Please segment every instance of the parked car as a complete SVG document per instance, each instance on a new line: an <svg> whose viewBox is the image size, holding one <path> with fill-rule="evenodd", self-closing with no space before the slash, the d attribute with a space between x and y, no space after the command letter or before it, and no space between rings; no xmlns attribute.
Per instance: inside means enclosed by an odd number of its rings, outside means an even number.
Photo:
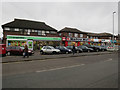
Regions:
<svg viewBox="0 0 120 90"><path fill-rule="evenodd" d="M109 45L111 46L107 46L107 50L110 51L118 51L119 49L118 45Z"/></svg>
<svg viewBox="0 0 120 90"><path fill-rule="evenodd" d="M24 49L24 47L18 46L9 46L11 47L7 47L6 50L7 55L23 55ZM34 54L33 50L28 50L29 55L30 55Z"/></svg>
<svg viewBox="0 0 120 90"><path fill-rule="evenodd" d="M80 48L76 47L75 47L75 53L80 53L84 51ZM73 50L73 46L67 46L68 49L71 49L71 52Z"/></svg>
<svg viewBox="0 0 120 90"><path fill-rule="evenodd" d="M103 45L99 46L102 48L102 51L107 51L107 46Z"/></svg>
<svg viewBox="0 0 120 90"><path fill-rule="evenodd" d="M52 54L60 53L60 50L58 49L56 49L52 46L43 46L41 50L40 51L41 54L47 54L45 53Z"/></svg>
<svg viewBox="0 0 120 90"><path fill-rule="evenodd" d="M6 44L0 44L0 56L6 56Z"/></svg>
<svg viewBox="0 0 120 90"><path fill-rule="evenodd" d="M100 48L93 45L87 44L83 44L89 48L92 48L94 51L99 52L101 49Z"/></svg>
<svg viewBox="0 0 120 90"><path fill-rule="evenodd" d="M95 51L91 48L86 47L88 46L81 45L77 47L80 48L84 51L82 52L91 52Z"/></svg>
<svg viewBox="0 0 120 90"><path fill-rule="evenodd" d="M59 49L61 53L72 53L72 50L67 48L64 46L56 46L56 49Z"/></svg>

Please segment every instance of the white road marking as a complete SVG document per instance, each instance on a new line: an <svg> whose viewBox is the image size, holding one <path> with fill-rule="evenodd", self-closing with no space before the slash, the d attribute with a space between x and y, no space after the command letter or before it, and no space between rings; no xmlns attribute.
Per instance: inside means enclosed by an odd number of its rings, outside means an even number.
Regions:
<svg viewBox="0 0 120 90"><path fill-rule="evenodd" d="M36 71L37 73L40 72L50 71L63 69L68 68L76 67L86 65L84 64L79 64L81 65L76 65L65 67L56 68L45 70Z"/></svg>
<svg viewBox="0 0 120 90"><path fill-rule="evenodd" d="M112 60L114 59L110 58L107 60L103 62L113 61Z"/></svg>

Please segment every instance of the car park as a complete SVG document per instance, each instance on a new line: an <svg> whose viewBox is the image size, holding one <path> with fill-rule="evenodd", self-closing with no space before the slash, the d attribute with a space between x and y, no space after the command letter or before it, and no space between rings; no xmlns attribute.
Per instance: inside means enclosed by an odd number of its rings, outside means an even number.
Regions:
<svg viewBox="0 0 120 90"><path fill-rule="evenodd" d="M53 54L60 53L60 50L58 49L56 49L52 46L43 46L41 50L40 51L41 54Z"/></svg>
<svg viewBox="0 0 120 90"><path fill-rule="evenodd" d="M91 48L86 47L88 46L81 45L77 47L80 48L84 51L82 52L91 52L95 51Z"/></svg>
<svg viewBox="0 0 120 90"><path fill-rule="evenodd" d="M80 48L76 47L75 47L75 53L80 53L84 51ZM73 50L73 46L67 46L67 48Z"/></svg>
<svg viewBox="0 0 120 90"><path fill-rule="evenodd" d="M56 46L56 49L59 49L61 53L67 53L65 54L69 53L72 53L72 50L67 48L64 46Z"/></svg>
<svg viewBox="0 0 120 90"><path fill-rule="evenodd" d="M7 47L6 50L7 55L23 55L24 51L24 47L18 46L9 46L11 47ZM30 55L34 54L33 50L28 50L29 55Z"/></svg>

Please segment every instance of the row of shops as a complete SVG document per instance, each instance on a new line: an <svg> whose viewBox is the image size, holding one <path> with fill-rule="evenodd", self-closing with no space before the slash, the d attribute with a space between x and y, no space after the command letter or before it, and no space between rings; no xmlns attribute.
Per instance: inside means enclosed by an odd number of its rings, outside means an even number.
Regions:
<svg viewBox="0 0 120 90"><path fill-rule="evenodd" d="M113 42L112 40L104 39L96 39L80 38L64 37L60 38L62 37L44 37L32 36L28 36L12 35L7 35L6 45L7 47L10 46L24 46L26 44L28 45L29 49L36 50L36 49L40 49L40 47L47 45L56 46L60 45L69 46L73 45L78 46L82 45L88 43L86 44L99 45L97 46L104 45L109 45L113 43ZM114 40L114 43L116 43L116 40Z"/></svg>
<svg viewBox="0 0 120 90"><path fill-rule="evenodd" d="M68 38L70 37L67 38L63 37L62 39L64 46L69 46L73 45L78 46L85 44L98 45L96 46L107 45L112 45L110 44L115 43L118 41L114 40L114 41L106 39L95 39L81 38Z"/></svg>

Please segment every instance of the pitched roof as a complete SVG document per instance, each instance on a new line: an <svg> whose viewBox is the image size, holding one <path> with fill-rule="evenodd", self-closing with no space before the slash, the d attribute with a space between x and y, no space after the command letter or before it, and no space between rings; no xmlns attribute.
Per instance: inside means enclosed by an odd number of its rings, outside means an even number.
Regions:
<svg viewBox="0 0 120 90"><path fill-rule="evenodd" d="M66 27L59 31L60 32L64 32L77 33L86 33L84 32L83 32L75 28L70 28Z"/></svg>
<svg viewBox="0 0 120 90"><path fill-rule="evenodd" d="M21 19L14 19L14 21L7 23L3 25L2 26L2 27L6 27L17 28L30 29L42 30L40 29L45 30L57 31L57 30L53 28L48 25L47 25L43 22L34 21Z"/></svg>
<svg viewBox="0 0 120 90"><path fill-rule="evenodd" d="M110 37L108 36L113 36L113 34L109 33L105 33L107 32L103 33L89 33L86 35L93 36L105 36Z"/></svg>

